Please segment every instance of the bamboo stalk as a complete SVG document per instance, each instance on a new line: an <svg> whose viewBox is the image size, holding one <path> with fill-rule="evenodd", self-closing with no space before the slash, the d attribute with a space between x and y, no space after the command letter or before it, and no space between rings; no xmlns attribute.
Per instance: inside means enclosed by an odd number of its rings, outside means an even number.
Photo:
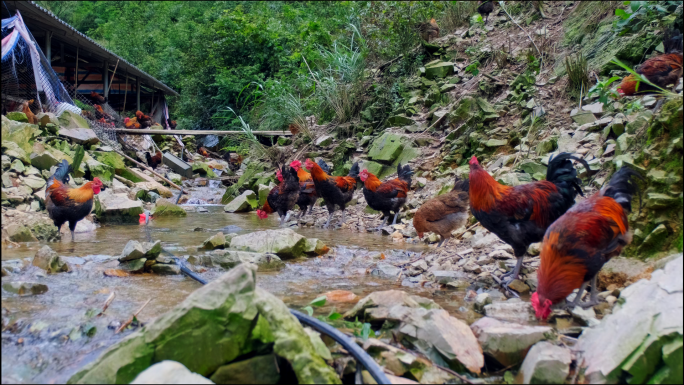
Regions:
<svg viewBox="0 0 684 385"><path fill-rule="evenodd" d="M78 85L78 75L79 59L79 55L80 45L81 44L77 45L76 65L75 72L75 80L74 97L76 97Z"/></svg>
<svg viewBox="0 0 684 385"><path fill-rule="evenodd" d="M107 309L113 301L115 297L115 292L112 292L105 302L102 311L97 315L100 316L107 310Z"/></svg>
<svg viewBox="0 0 684 385"><path fill-rule="evenodd" d="M124 101L122 109L122 112L125 111L127 97L128 91L128 75L126 71L125 89L124 97Z"/></svg>
<svg viewBox="0 0 684 385"><path fill-rule="evenodd" d="M147 305L151 300L153 298L149 298L134 314L115 331L115 334L118 334L120 332L132 323L134 318L136 318L139 314Z"/></svg>
<svg viewBox="0 0 684 385"><path fill-rule="evenodd" d="M109 92L110 88L111 90L111 84L112 86L113 79L117 70L119 62L120 59L117 59L117 62L114 70L109 82L108 87L105 94L106 95L108 96Z"/></svg>
<svg viewBox="0 0 684 385"><path fill-rule="evenodd" d="M114 150L118 153L127 159L144 168L168 183L173 187L179 189L181 194L183 192L181 187L172 182L168 179L162 176L147 166L135 160L121 152Z"/></svg>

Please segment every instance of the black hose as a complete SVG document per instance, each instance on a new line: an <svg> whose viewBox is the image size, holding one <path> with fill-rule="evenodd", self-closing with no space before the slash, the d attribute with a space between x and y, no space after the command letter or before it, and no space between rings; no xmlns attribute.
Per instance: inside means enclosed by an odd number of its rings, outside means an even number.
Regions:
<svg viewBox="0 0 684 385"><path fill-rule="evenodd" d="M307 315L295 310L290 309L291 314L295 316L301 323L311 327L321 333L328 335L348 351L352 356L366 368L373 378L379 384L389 384L391 383L380 366L359 346L347 336L335 328L327 324Z"/></svg>

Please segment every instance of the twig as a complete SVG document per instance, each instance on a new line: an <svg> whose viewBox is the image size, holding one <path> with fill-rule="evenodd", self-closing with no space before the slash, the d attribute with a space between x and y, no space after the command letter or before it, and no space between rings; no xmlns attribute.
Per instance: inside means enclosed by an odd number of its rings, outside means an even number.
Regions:
<svg viewBox="0 0 684 385"><path fill-rule="evenodd" d="M484 76L502 85L504 85L504 83L499 79L489 74L483 73L483 77Z"/></svg>
<svg viewBox="0 0 684 385"><path fill-rule="evenodd" d="M520 26L517 22L515 22L511 15L508 13L504 6L504 1L500 0L499 2L500 6L502 9L513 23L521 29L527 36L529 40L530 40L537 51L540 57L540 70L543 66L542 64L543 58L539 49L536 44L527 31Z"/></svg>
<svg viewBox="0 0 684 385"><path fill-rule="evenodd" d="M402 58L403 56L403 54L402 54L397 57L381 65L377 68L380 71L384 69L384 68L390 65L396 61Z"/></svg>
<svg viewBox="0 0 684 385"><path fill-rule="evenodd" d="M450 369L433 363L433 365L437 368L446 372L456 377L463 382L469 384L473 384L473 382L471 381L466 377Z"/></svg>
<svg viewBox="0 0 684 385"><path fill-rule="evenodd" d="M117 59L117 62L114 70L109 82L105 95L107 95L108 97L109 91L111 89L111 85L116 72L118 68L119 60L121 59Z"/></svg>
<svg viewBox="0 0 684 385"><path fill-rule="evenodd" d="M135 160L121 152L115 150L115 153L116 152L137 165L151 172L156 176L168 183L173 187L178 189L180 189L182 194L182 188L169 180L169 179L166 178L157 173L153 170L147 166Z"/></svg>
<svg viewBox="0 0 684 385"><path fill-rule="evenodd" d="M115 334L118 334L120 332L132 323L134 318L136 318L139 314L146 306L151 300L153 298L149 298L132 316L115 331Z"/></svg>
<svg viewBox="0 0 684 385"><path fill-rule="evenodd" d="M515 297L518 298L520 297L519 294L514 291L508 287L507 286L503 286L501 285L502 281L497 277L493 274L490 274L490 275L497 283L500 287L502 287L508 292Z"/></svg>
<svg viewBox="0 0 684 385"><path fill-rule="evenodd" d="M109 296L105 302L102 311L96 316L100 316L104 314L104 313L113 301L116 295L115 296L115 292L112 292Z"/></svg>

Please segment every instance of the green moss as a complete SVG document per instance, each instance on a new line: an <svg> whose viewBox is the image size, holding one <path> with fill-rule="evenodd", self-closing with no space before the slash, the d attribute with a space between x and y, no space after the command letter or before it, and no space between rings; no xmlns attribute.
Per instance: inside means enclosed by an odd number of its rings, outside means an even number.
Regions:
<svg viewBox="0 0 684 385"><path fill-rule="evenodd" d="M144 180L139 177L134 173L128 169L127 168L125 169L116 169L115 171L116 175L120 176L135 183L142 182L146 181Z"/></svg>

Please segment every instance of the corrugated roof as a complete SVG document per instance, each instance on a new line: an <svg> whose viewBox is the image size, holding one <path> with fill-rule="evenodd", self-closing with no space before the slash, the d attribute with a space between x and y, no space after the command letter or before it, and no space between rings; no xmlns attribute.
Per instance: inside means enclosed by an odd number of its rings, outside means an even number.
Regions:
<svg viewBox="0 0 684 385"><path fill-rule="evenodd" d="M176 91L142 70L133 65L123 58L110 51L88 37L57 17L50 11L44 8L32 1L5 1L4 3L11 9L19 9L25 22L30 25L31 19L36 18L38 22L45 24L56 30L62 30L66 35L59 38L76 40L80 46L84 49L92 51L104 57L113 65L119 60L119 68L116 72L123 71L127 71L129 76L136 76L140 77L149 84L152 85L168 94L179 95ZM73 35L78 36L84 40L82 41Z"/></svg>

